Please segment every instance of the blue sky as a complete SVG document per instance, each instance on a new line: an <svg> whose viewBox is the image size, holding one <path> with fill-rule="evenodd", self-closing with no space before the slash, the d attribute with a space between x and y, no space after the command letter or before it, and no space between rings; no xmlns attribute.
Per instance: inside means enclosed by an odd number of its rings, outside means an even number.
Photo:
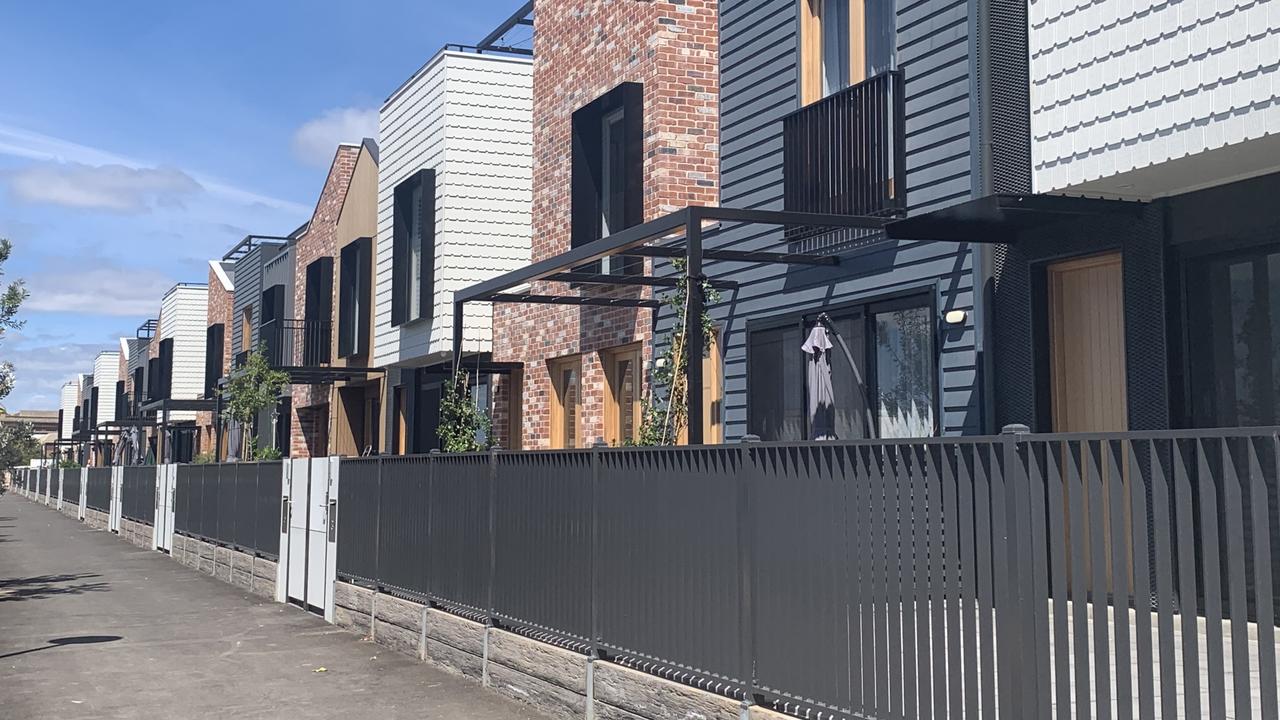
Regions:
<svg viewBox="0 0 1280 720"><path fill-rule="evenodd" d="M18 385L3 405L11 409L55 409L61 385L76 373L90 371L93 357L157 313L161 296L177 282L206 282L208 262L248 233L287 234L310 216L336 143L376 135L376 113L382 100L445 43L475 43L514 11L520 0L337 2L331 0L199 3L122 0L110 3L7 3L0 33L0 195L0 235L15 243L5 279L25 278L32 295L21 315L27 326L0 341L0 358L15 362ZM526 39L530 30L517 27L509 39Z"/></svg>

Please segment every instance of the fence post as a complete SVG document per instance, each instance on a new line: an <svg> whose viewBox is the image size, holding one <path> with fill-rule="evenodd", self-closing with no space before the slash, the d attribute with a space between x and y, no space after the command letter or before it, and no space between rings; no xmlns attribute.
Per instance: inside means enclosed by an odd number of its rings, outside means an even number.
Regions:
<svg viewBox="0 0 1280 720"><path fill-rule="evenodd" d="M486 609L489 628L497 625L495 601L496 569L497 481L497 450L492 448L488 452L489 458L488 526L488 536L489 566L487 576ZM485 675L487 680L487 646L488 633L486 629L486 671Z"/></svg>
<svg viewBox="0 0 1280 720"><path fill-rule="evenodd" d="M1027 470L1028 446L1024 437L1031 431L1025 424L1011 424L1003 427L1001 433L1003 463L1005 530L1004 544L1007 566L996 572L1004 572L1008 577L996 609L999 680L1001 702L1000 717L1019 718L1048 717L1049 708L1039 702L1049 694L1040 690L1040 684L1048 680L1041 675L1041 653L1048 649L1039 647L1038 622L1047 613L1035 591L1036 583L1034 554L1041 551L1036 542L1036 526L1045 520L1034 512L1030 487L1031 477Z"/></svg>
<svg viewBox="0 0 1280 720"><path fill-rule="evenodd" d="M599 513L600 449L609 446L602 440L597 440L591 447L591 483L590 487L591 517L591 530L589 554L589 605L590 629L589 656L591 661L605 657L600 645L602 639L600 630L598 553L599 541ZM594 718L593 700L589 698L588 703L589 718ZM594 667L589 664L588 669L593 677Z"/></svg>
<svg viewBox="0 0 1280 720"><path fill-rule="evenodd" d="M741 653L741 671L745 690L739 717L745 719L750 717L750 707L756 703L755 630L754 595L754 564L755 554L754 539L755 519L752 498L753 485L761 476L750 446L761 441L758 435L749 434L742 437L740 444L740 468L738 474L736 506L740 604L739 610Z"/></svg>

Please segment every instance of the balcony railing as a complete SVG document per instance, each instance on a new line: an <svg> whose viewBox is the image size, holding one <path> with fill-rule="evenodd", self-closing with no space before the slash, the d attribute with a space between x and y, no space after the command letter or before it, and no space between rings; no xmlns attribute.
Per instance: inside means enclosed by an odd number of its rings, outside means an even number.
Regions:
<svg viewBox="0 0 1280 720"><path fill-rule="evenodd" d="M332 325L330 321L310 321L294 319L272 320L263 324L260 331L260 338L265 350L266 359L272 367L317 367L330 365L332 354L331 347Z"/></svg>
<svg viewBox="0 0 1280 720"><path fill-rule="evenodd" d="M901 71L888 71L804 107L783 118L784 169L784 208L789 211L853 215L890 216L900 214L905 208L905 149L903 75ZM822 228L790 228L786 238L794 241L832 233Z"/></svg>

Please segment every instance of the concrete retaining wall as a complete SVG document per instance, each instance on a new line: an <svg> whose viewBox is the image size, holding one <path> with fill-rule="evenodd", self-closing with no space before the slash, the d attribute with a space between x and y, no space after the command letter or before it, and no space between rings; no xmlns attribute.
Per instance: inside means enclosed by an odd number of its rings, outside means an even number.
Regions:
<svg viewBox="0 0 1280 720"><path fill-rule="evenodd" d="M121 518L121 529L120 534L122 538L139 547L149 549L153 547L153 527L144 523L136 522L127 518Z"/></svg>
<svg viewBox="0 0 1280 720"><path fill-rule="evenodd" d="M183 564L224 581L243 588L254 594L268 598L274 598L277 568L276 562L186 536L174 534L171 556Z"/></svg>
<svg viewBox="0 0 1280 720"><path fill-rule="evenodd" d="M109 517L107 513L90 508L86 508L85 523L92 528L102 530L106 530L109 525Z"/></svg>
<svg viewBox="0 0 1280 720"><path fill-rule="evenodd" d="M335 586L334 623L396 651L468 676L507 696L531 704L546 714L567 720L587 717L588 702L592 705L593 716L601 720L741 720L744 706L738 701L604 661L497 628L491 628L449 613L340 581ZM749 708L752 719L767 720L787 717L755 706Z"/></svg>
<svg viewBox="0 0 1280 720"><path fill-rule="evenodd" d="M73 518L78 518L79 510L78 505L68 503L65 501L59 511L63 514Z"/></svg>

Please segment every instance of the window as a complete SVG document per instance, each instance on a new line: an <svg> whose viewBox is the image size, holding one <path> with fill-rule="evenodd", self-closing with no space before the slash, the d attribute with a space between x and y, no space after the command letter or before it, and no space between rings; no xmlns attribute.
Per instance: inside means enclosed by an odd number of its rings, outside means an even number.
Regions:
<svg viewBox="0 0 1280 720"><path fill-rule="evenodd" d="M205 381L204 388L204 397L209 398L213 397L219 380L223 373L224 342L225 327L222 323L208 326L206 336Z"/></svg>
<svg viewBox="0 0 1280 720"><path fill-rule="evenodd" d="M600 352L607 385L605 399L605 442L611 445L619 445L638 438L641 420L642 353L640 344L633 344L624 347Z"/></svg>
<svg viewBox="0 0 1280 720"><path fill-rule="evenodd" d="M800 7L800 93L802 105L814 102L894 67L896 54L894 8L892 0L798 0Z"/></svg>
<svg viewBox="0 0 1280 720"><path fill-rule="evenodd" d="M551 431L550 438L553 449L563 449L581 447L583 443L579 430L581 397L581 356L574 356L550 361L549 368L553 389L553 401L551 405Z"/></svg>
<svg viewBox="0 0 1280 720"><path fill-rule="evenodd" d="M914 297L891 301L852 306L830 311L824 325L830 345L826 351L833 396L829 405L810 391L810 372L822 372L822 367L810 368L811 358L802 348L819 321L817 314L748 331L748 431L766 440L793 441L811 439L819 427L830 427L838 439L926 437L937 433L936 390L935 312L926 298Z"/></svg>
<svg viewBox="0 0 1280 720"><path fill-rule="evenodd" d="M1187 414L1193 427L1223 427L1273 425L1280 423L1280 251L1273 246L1211 257L1188 258L1184 266L1186 288Z"/></svg>
<svg viewBox="0 0 1280 720"><path fill-rule="evenodd" d="M717 444L723 442L723 358L720 348L719 333L718 329L706 338L707 350L702 362L703 408L703 444ZM677 444L688 444L687 427L681 429Z"/></svg>
<svg viewBox="0 0 1280 720"><path fill-rule="evenodd" d="M434 242L435 170L424 169L404 180L395 188L393 202L393 252L392 325L399 325L429 316L434 288Z"/></svg>
<svg viewBox="0 0 1280 720"><path fill-rule="evenodd" d="M158 356L155 360L156 366L155 386L156 394L149 399L171 399L173 362L174 338L167 338L160 341L158 348Z"/></svg>
<svg viewBox="0 0 1280 720"><path fill-rule="evenodd" d="M636 83L625 83L572 114L571 244L574 248L643 222L643 85ZM637 273L642 271L643 263L639 257L607 258L579 269L588 272Z"/></svg>
<svg viewBox="0 0 1280 720"><path fill-rule="evenodd" d="M252 350L254 345L252 332L253 310L252 304L244 307L241 313L240 324L241 333L240 348L240 352L247 352Z"/></svg>
<svg viewBox="0 0 1280 720"><path fill-rule="evenodd" d="M321 257L309 264L306 269L303 318L304 322L303 334L302 361L304 366L311 367L328 364L331 357L330 331L333 305L333 259L329 257Z"/></svg>
<svg viewBox="0 0 1280 720"><path fill-rule="evenodd" d="M273 366L293 365L292 359L286 364L283 323L285 311L285 296L283 284L276 284L265 289L261 296L259 342L263 345L267 361Z"/></svg>
<svg viewBox="0 0 1280 720"><path fill-rule="evenodd" d="M371 303L372 238L359 238L347 245L340 251L339 275L338 356L344 358L367 354Z"/></svg>

